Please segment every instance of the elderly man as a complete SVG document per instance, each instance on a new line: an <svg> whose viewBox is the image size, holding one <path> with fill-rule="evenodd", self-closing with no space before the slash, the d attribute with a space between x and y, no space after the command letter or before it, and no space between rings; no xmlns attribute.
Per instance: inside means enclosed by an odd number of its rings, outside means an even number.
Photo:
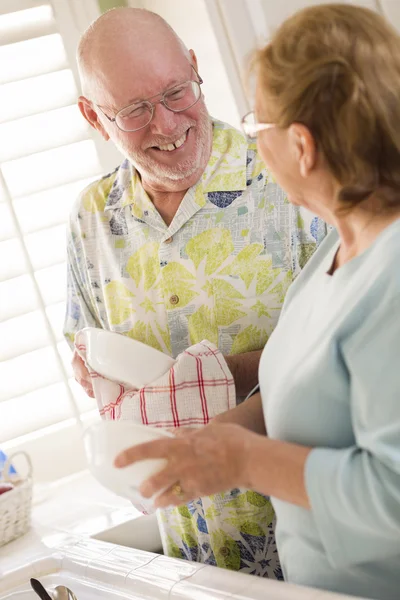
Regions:
<svg viewBox="0 0 400 600"><path fill-rule="evenodd" d="M236 129L210 118L201 91L202 81L194 52L187 49L166 22L157 15L141 9L123 8L104 13L84 34L79 46L78 61L84 95L79 98L79 107L84 117L106 140L111 140L126 158L117 170L85 188L71 216L68 249L69 265L66 337L72 344L76 331L88 325L123 333L174 356L204 338L215 343L224 354L235 379L238 396L246 394L256 383L260 352L276 324L287 288L325 233L325 225L314 218L293 213L281 190L271 181L252 145ZM280 574L271 526L273 515L268 500L251 491L237 498L233 490L231 496L206 510L201 503L181 509L171 519L165 550L167 554L273 577ZM77 379L92 396L90 377L76 353L73 362Z"/></svg>

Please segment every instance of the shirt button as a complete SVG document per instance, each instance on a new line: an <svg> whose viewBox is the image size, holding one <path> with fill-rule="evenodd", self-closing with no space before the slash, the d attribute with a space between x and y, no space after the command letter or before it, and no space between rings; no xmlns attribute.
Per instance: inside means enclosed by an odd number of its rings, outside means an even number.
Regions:
<svg viewBox="0 0 400 600"><path fill-rule="evenodd" d="M174 305L178 304L179 300L179 297L176 295L172 295L170 298L170 302L173 306Z"/></svg>
<svg viewBox="0 0 400 600"><path fill-rule="evenodd" d="M165 244L169 244L173 241L173 237L170 237L164 241Z"/></svg>
<svg viewBox="0 0 400 600"><path fill-rule="evenodd" d="M227 547L222 547L220 550L220 552L221 556L226 557L230 555L230 549Z"/></svg>

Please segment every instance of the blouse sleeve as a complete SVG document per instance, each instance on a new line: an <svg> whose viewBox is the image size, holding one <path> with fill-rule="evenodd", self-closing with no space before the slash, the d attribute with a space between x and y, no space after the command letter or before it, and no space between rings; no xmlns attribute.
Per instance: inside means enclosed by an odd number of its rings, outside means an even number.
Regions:
<svg viewBox="0 0 400 600"><path fill-rule="evenodd" d="M379 307L366 321L364 325L343 348L343 355L350 374L351 388L351 413L356 443L353 447L342 449L316 448L311 451L306 464L305 475L306 486L315 523L329 560L334 567L344 567L359 563L380 560L400 554L400 297L395 302Z"/></svg>

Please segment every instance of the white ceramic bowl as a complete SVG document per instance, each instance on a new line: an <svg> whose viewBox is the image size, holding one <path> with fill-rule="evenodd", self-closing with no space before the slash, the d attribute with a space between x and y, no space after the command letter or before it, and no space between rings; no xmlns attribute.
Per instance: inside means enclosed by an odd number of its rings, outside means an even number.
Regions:
<svg viewBox="0 0 400 600"><path fill-rule="evenodd" d="M151 383L166 373L176 362L169 356L151 347L124 335L96 328L89 327L82 330L86 347L86 360L93 370L107 378L130 386L139 389Z"/></svg>
<svg viewBox="0 0 400 600"><path fill-rule="evenodd" d="M143 498L139 492L140 485L148 478L162 469L167 462L163 459L152 459L141 461L120 469L114 466L114 460L120 452L132 446L166 437L174 437L171 433L161 429L135 424L130 421L99 421L87 428L83 435L84 445L90 470L94 477L105 487L119 495L128 499L138 508L148 511L152 509L153 505L151 500Z"/></svg>

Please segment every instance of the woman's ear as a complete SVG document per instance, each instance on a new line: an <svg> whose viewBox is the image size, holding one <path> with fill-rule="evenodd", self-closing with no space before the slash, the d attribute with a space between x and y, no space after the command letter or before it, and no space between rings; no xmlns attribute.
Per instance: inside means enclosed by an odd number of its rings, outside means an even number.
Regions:
<svg viewBox="0 0 400 600"><path fill-rule="evenodd" d="M88 99L81 95L78 99L78 106L81 113L88 123L101 134L105 141L109 141L109 136L99 119L97 113L94 109L91 103Z"/></svg>
<svg viewBox="0 0 400 600"><path fill-rule="evenodd" d="M293 123L288 130L290 146L293 155L298 163L301 176L304 178L308 177L315 166L317 157L317 154L315 141L310 131L305 125L298 123Z"/></svg>

